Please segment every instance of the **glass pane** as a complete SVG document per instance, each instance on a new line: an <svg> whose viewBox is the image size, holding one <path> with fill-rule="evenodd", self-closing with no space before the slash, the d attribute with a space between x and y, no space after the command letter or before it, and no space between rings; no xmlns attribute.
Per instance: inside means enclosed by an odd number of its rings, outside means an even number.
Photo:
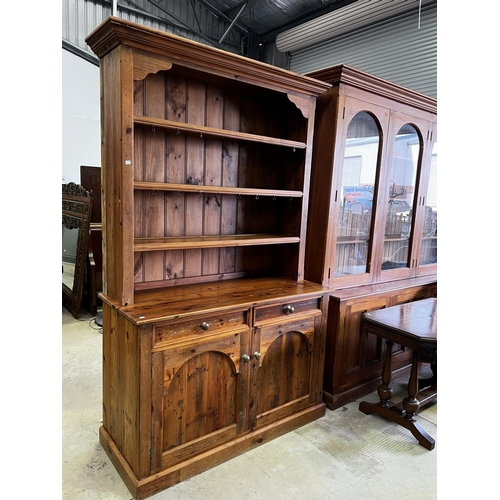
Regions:
<svg viewBox="0 0 500 500"><path fill-rule="evenodd" d="M367 266L370 249L370 232L372 221L372 211L374 187L376 178L379 154L380 130L375 120L369 113L361 112L356 115L350 123L347 132L343 170L341 197L341 209L338 220L337 231L337 239L334 268L334 276L340 276L352 274L359 274L367 272Z"/></svg>
<svg viewBox="0 0 500 500"><path fill-rule="evenodd" d="M437 263L437 143L434 143L431 162L429 183L427 192L423 234L421 253L419 261L420 265L431 264Z"/></svg>
<svg viewBox="0 0 500 500"><path fill-rule="evenodd" d="M388 204L382 265L382 270L404 267L408 266L409 242L411 229L416 177L421 147L419 135L414 127L407 124L400 129L395 140L392 162L390 184L388 189L387 200Z"/></svg>

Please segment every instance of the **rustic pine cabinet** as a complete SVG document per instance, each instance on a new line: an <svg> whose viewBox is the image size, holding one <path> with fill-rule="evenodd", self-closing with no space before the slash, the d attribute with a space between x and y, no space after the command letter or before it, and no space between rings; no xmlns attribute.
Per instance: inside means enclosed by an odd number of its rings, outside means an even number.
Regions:
<svg viewBox="0 0 500 500"><path fill-rule="evenodd" d="M340 65L315 72L307 75L332 84L332 88L317 98L317 104L311 182L311 200L308 224L305 277L331 288L324 384L324 396L328 407L333 409L368 393L378 386L385 346L373 336L362 338L358 322L361 313L435 295L437 279L437 104L435 100L346 65ZM411 362L408 352L394 348L394 362L402 375Z"/></svg>
<svg viewBox="0 0 500 500"><path fill-rule="evenodd" d="M86 38L101 62L103 269L103 424L99 431L101 443L134 496L142 499L325 414L322 385L326 336L327 288L304 278L310 174L316 100L331 85L111 16Z"/></svg>

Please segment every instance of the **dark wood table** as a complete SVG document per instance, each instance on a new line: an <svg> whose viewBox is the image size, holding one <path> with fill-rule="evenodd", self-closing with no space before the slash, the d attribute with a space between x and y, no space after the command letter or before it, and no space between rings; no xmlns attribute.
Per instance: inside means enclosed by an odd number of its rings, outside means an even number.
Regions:
<svg viewBox="0 0 500 500"><path fill-rule="evenodd" d="M366 414L375 413L410 430L421 446L431 451L435 446L435 441L421 426L415 418L416 413L424 406L437 399L437 298L430 298L362 314L361 332L365 334L371 333L385 339L387 347L385 357L382 378L382 382L377 391L381 401L377 403L361 402L358 409ZM410 376L408 383L408 395L400 404L394 404L391 400L393 392L391 385L392 371L391 367L392 347L394 343L404 346L413 350L413 358ZM430 362L434 377L418 381L419 362Z"/></svg>

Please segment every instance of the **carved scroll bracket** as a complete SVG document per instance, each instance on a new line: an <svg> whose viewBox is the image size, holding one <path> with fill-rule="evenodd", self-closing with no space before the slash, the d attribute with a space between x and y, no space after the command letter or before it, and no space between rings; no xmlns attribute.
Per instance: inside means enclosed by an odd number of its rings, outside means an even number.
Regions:
<svg viewBox="0 0 500 500"><path fill-rule="evenodd" d="M309 97L305 97L289 94L287 94L289 100L296 105L296 106L301 112L304 117L304 118L308 119L309 117L310 103L310 99Z"/></svg>
<svg viewBox="0 0 500 500"><path fill-rule="evenodd" d="M155 74L159 71L165 71L170 70L172 66L172 62L159 55L144 52L140 50L134 50L134 80L142 80L149 74Z"/></svg>

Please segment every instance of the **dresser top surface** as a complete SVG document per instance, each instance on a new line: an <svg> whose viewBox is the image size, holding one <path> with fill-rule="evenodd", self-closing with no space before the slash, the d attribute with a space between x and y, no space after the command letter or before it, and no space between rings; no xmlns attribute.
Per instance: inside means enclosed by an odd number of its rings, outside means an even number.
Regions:
<svg viewBox="0 0 500 500"><path fill-rule="evenodd" d="M298 282L289 279L272 277L274 278L240 279L169 287L157 290L137 292L135 296L136 302L132 305L120 306L101 294L102 299L115 308L136 324L146 324L164 320L187 318L195 315L221 312L225 310L246 309L256 305L264 305L281 303L285 304L290 301L321 296L327 293L328 289L318 284L306 281Z"/></svg>

